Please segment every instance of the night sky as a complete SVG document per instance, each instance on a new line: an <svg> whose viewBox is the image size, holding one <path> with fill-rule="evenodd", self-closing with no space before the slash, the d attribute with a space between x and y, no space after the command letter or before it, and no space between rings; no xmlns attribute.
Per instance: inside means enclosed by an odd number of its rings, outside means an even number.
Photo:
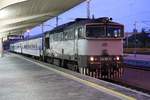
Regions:
<svg viewBox="0 0 150 100"><path fill-rule="evenodd" d="M135 21L136 23L137 21L137 27L138 31L140 31L142 27L150 27L150 0L92 0L91 3L91 16L94 15L95 17L95 18L107 16L108 17L112 17L114 22L115 21L116 21L125 25L125 32L129 32L133 31ZM72 21L76 18L83 17L87 17L87 10L86 12L87 7L86 3L83 3L79 5L59 16L59 25L67 22ZM45 25L50 25L48 26L44 26L44 31L50 30L56 26L56 20L55 18L50 20L46 22L45 21ZM41 26L39 26L31 30L30 35L38 34L42 33L41 28Z"/></svg>

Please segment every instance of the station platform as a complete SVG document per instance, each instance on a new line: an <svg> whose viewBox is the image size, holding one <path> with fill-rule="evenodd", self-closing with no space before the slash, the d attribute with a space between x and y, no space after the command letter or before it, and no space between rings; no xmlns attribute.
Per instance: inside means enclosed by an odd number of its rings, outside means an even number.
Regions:
<svg viewBox="0 0 150 100"><path fill-rule="evenodd" d="M138 54L125 54L125 57L126 59L137 60L149 61L150 63L150 55L146 55Z"/></svg>
<svg viewBox="0 0 150 100"><path fill-rule="evenodd" d="M145 68L149 69L150 71L150 55L134 54L123 54L125 55L124 59L124 63L138 67Z"/></svg>
<svg viewBox="0 0 150 100"><path fill-rule="evenodd" d="M145 93L140 92L117 85L97 79L87 76L68 70L52 65L42 62L31 59L23 56L10 53L6 53L8 54L4 54L4 58L0 58L0 100L150 100L150 95Z"/></svg>

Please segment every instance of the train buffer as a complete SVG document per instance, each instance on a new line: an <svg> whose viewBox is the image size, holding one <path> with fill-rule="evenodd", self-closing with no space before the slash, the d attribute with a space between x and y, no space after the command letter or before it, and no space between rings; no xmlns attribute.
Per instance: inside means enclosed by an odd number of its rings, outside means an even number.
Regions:
<svg viewBox="0 0 150 100"><path fill-rule="evenodd" d="M104 100L148 100L150 99L150 95L145 93L144 93L134 90L117 85L97 79L87 76L68 70L59 67L42 62L38 61L18 55L9 53L5 54L4 53L4 57L0 59L0 100L53 100Z"/></svg>

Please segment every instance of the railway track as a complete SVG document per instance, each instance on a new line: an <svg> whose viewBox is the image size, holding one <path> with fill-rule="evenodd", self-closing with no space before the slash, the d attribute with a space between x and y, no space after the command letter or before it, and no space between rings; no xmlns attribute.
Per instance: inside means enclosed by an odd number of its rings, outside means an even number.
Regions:
<svg viewBox="0 0 150 100"><path fill-rule="evenodd" d="M126 66L124 70L123 77L122 75L121 79L111 80L104 80L107 81L120 85L133 89L134 89L138 91L142 91L142 92L150 94L150 84L149 86L150 82L150 78L149 80L150 74L150 70L145 69L141 69L137 67L127 66Z"/></svg>
<svg viewBox="0 0 150 100"><path fill-rule="evenodd" d="M123 73L122 72L122 70L120 74L122 74L124 75L118 76L117 75L116 80L115 78L111 79L107 79L108 77L106 79L104 78L99 78L101 79L105 81L106 81L117 84L123 86L139 91L150 94L150 78L149 80L150 74L150 69L145 68L145 70L143 67L141 68L133 66L125 66L123 70ZM98 78L96 74L97 73L90 73L92 74L88 73L90 74L84 74L95 78Z"/></svg>
<svg viewBox="0 0 150 100"><path fill-rule="evenodd" d="M128 68L140 70L146 71L150 71L150 68L145 67L135 66L127 65L129 66L125 66Z"/></svg>

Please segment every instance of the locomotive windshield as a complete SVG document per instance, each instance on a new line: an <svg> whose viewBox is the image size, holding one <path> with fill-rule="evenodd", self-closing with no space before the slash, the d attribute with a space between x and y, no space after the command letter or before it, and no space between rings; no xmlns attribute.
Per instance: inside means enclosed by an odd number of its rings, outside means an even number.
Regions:
<svg viewBox="0 0 150 100"><path fill-rule="evenodd" d="M123 33L121 29L122 28L116 27L107 27L107 37L120 37L124 34L121 33Z"/></svg>
<svg viewBox="0 0 150 100"><path fill-rule="evenodd" d="M86 28L87 37L101 37L105 36L105 28L101 26L96 25L98 26L94 25L88 25Z"/></svg>
<svg viewBox="0 0 150 100"><path fill-rule="evenodd" d="M119 37L123 37L123 28L120 26L114 26L106 25L108 26L104 25L106 26L94 25L87 25L86 28L86 35L87 37L100 38L110 37L111 39L111 37L114 38L115 36L115 38Z"/></svg>

